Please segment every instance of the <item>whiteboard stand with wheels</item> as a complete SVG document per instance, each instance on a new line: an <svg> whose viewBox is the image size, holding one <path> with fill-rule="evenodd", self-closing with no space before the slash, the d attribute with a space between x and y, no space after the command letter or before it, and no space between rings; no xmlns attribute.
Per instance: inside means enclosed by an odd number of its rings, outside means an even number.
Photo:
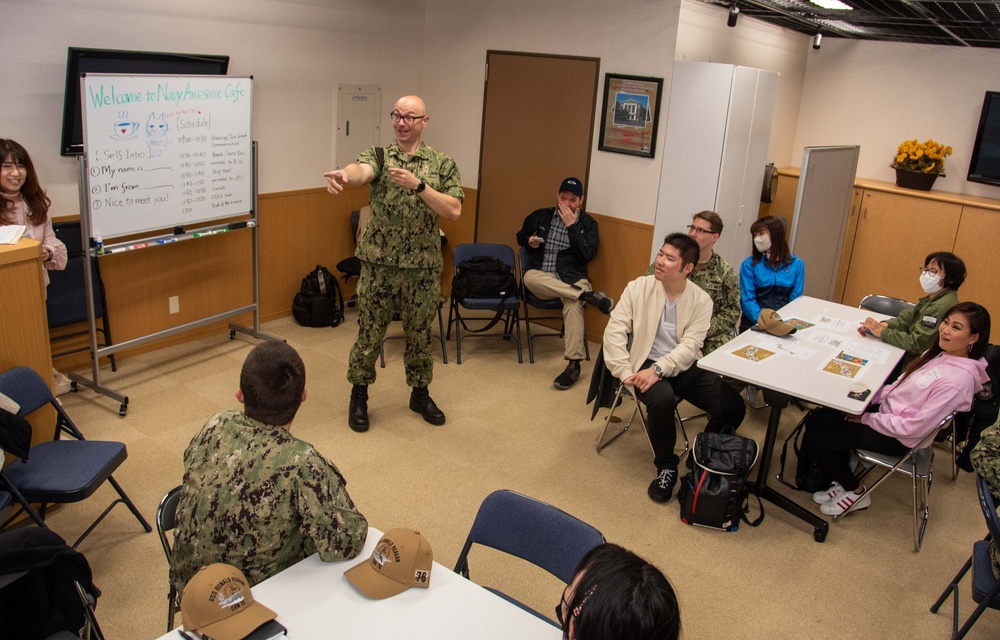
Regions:
<svg viewBox="0 0 1000 640"><path fill-rule="evenodd" d="M101 384L98 358L251 312L253 327L228 323L231 340L237 331L260 339L284 341L260 330L257 144L252 141L252 77L225 76L168 76L113 74L85 74L80 78L85 153L79 157L81 222L85 237L90 239L88 254L92 261L123 251L156 250L158 246L183 241L213 241L207 236L250 229L252 241L252 304L99 349L98 345L91 269L84 269L92 365L92 379L73 373L68 374L75 387L81 385L120 402L119 415L126 416L130 398ZM154 233L148 237L134 237L145 232Z"/></svg>

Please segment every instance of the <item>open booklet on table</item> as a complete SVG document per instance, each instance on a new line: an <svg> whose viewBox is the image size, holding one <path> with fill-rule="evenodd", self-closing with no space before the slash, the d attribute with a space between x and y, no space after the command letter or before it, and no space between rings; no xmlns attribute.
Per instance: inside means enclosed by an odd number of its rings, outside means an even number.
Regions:
<svg viewBox="0 0 1000 640"><path fill-rule="evenodd" d="M19 241L26 231L26 226L22 225L4 225L0 227L0 244L4 244L11 245L15 244Z"/></svg>

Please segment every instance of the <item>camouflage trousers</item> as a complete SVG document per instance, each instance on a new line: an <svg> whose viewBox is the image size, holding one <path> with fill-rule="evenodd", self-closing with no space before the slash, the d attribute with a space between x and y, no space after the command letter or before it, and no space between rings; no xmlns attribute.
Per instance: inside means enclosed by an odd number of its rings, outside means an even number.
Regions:
<svg viewBox="0 0 1000 640"><path fill-rule="evenodd" d="M363 260L358 286L358 336L349 356L348 381L355 385L370 385L376 380L375 363L379 356L381 343L394 314L398 312L403 324L405 339L404 361L407 384L412 387L424 387L430 384L433 374L433 360L431 352L432 326L441 296L439 270L404 268L375 264Z"/></svg>

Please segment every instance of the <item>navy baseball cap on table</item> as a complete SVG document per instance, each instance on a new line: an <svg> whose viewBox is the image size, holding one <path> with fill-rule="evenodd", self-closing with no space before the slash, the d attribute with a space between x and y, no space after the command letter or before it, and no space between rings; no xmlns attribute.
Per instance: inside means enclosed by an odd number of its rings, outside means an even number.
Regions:
<svg viewBox="0 0 1000 640"><path fill-rule="evenodd" d="M579 197L583 196L582 184L579 179L573 177L569 177L563 180L559 189L559 193L566 192L570 192Z"/></svg>

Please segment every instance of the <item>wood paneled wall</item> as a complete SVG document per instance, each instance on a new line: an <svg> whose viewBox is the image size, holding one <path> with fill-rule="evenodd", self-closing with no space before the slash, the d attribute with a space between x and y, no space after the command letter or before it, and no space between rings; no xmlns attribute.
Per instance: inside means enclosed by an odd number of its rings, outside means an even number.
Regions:
<svg viewBox="0 0 1000 640"><path fill-rule="evenodd" d="M593 289L602 291L617 302L626 285L632 280L645 274L650 263L649 256L653 241L654 225L625 220L590 212L599 224L600 243L597 256L588 266L588 273ZM587 308L585 315L588 338L595 342L601 342L608 318L593 308Z"/></svg>
<svg viewBox="0 0 1000 640"><path fill-rule="evenodd" d="M113 341L119 343L250 304L252 300L251 230L239 231L107 256L99 262L105 286ZM291 303L304 275L320 263L337 274L336 264L355 253L349 214L368 203L368 188L353 188L334 198L324 188L260 195L259 200L259 276L261 321L269 321L291 314ZM441 220L441 227L447 236L442 291L450 290L452 267L450 246L474 240L476 192L467 188L462 215L458 221ZM145 352L227 331L229 319L124 352L120 354ZM53 364L61 371L83 369L91 365L86 351L57 358ZM58 342L55 352L88 345L87 336ZM169 314L168 298L179 296L180 314ZM355 280L341 286L346 298L354 292ZM248 313L231 321L249 324L252 319ZM75 328L86 330L85 323Z"/></svg>
<svg viewBox="0 0 1000 640"><path fill-rule="evenodd" d="M99 259L115 344L249 304L252 300L250 231L241 231L113 255ZM291 315L291 302L304 275L320 263L336 273L336 264L355 252L351 235L350 212L367 204L368 188L355 188L333 198L323 188L261 195L259 199L260 247L259 279L262 322ZM617 299L628 282L645 272L654 227L593 213L600 225L601 249L589 269L594 287ZM476 189L466 189L462 215L457 221L441 220L441 227L447 238L442 284L443 295L450 291L453 268L452 252L455 245L475 241ZM120 353L119 357L157 349L227 331L227 321L220 322ZM91 365L86 351L57 358L53 364L62 371L85 369ZM600 342L608 318L593 309L587 309L588 338ZM56 352L87 344L87 336L58 342ZM168 297L179 296L180 314L169 314ZM354 293L356 281L341 285L346 298ZM252 320L248 314L235 320L247 324Z"/></svg>

